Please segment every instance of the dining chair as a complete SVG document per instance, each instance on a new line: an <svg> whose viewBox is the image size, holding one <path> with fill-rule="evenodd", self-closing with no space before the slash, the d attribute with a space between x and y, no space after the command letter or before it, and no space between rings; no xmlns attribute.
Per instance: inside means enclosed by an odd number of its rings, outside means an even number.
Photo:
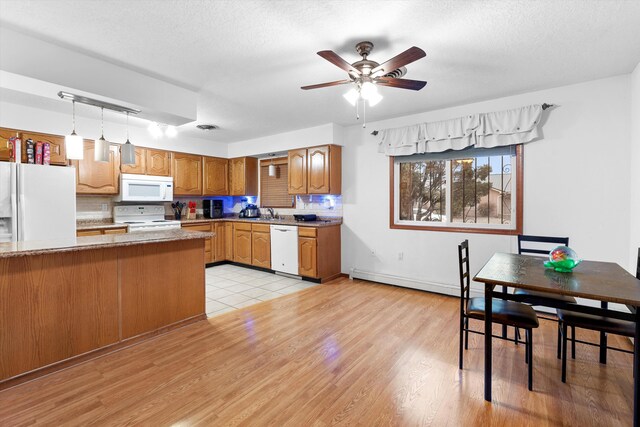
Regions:
<svg viewBox="0 0 640 427"><path fill-rule="evenodd" d="M558 319L558 339L562 341L562 350L557 353L562 356L562 382L566 382L566 368L568 333L568 329L571 328L571 332L572 358L575 359L576 349L576 342L588 345L600 347L601 351L600 358L600 362L606 364L606 352L608 349L626 353L633 354L634 351L608 346L606 342L606 334L610 334L619 335L627 337L634 337L636 326L634 322L615 319L603 316L598 316L558 309L557 311ZM576 336L576 328L591 330L600 332L601 336L601 343L598 344L577 339ZM639 247L636 272L636 278L640 279L640 249ZM602 308L606 308L605 304Z"/></svg>
<svg viewBox="0 0 640 427"><path fill-rule="evenodd" d="M464 240L458 247L458 253L460 284L460 314L459 353L459 369L463 369L463 347L468 350L468 333L485 335L481 332L469 328L469 319L485 320L485 297L470 297L469 247L468 240ZM532 350L533 340L532 330L539 326L538 318L534 310L529 305L517 302L499 299L492 299L492 321L499 324L520 328L526 330L525 341L525 361L528 365L528 389L532 391L533 359L533 354ZM491 334L493 337L515 342L517 340Z"/></svg>

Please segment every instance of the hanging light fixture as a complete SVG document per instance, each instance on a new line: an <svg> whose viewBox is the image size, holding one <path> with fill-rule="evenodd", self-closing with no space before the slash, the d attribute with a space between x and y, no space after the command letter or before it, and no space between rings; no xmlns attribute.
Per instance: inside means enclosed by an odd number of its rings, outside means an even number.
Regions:
<svg viewBox="0 0 640 427"><path fill-rule="evenodd" d="M178 132L176 127L172 125L168 125L165 130L165 135L170 138L172 138L176 136Z"/></svg>
<svg viewBox="0 0 640 427"><path fill-rule="evenodd" d="M127 119L126 123L127 135L127 139L125 143L121 147L121 163L127 165L135 164L135 147L129 140L129 112L126 112Z"/></svg>
<svg viewBox="0 0 640 427"><path fill-rule="evenodd" d="M276 168L276 167L273 163L273 156L276 154L269 154L270 157L271 155L271 162L268 167L268 176L271 177L275 177L277 173Z"/></svg>
<svg viewBox="0 0 640 427"><path fill-rule="evenodd" d="M72 101L72 121L73 129L71 134L65 136L65 144L66 156L68 159L79 160L83 159L83 138L75 133L75 101Z"/></svg>
<svg viewBox="0 0 640 427"><path fill-rule="evenodd" d="M109 143L105 140L104 135L104 120L103 116L104 112L104 108L101 108L101 135L100 139L95 142L94 153L94 160L97 162L109 162Z"/></svg>

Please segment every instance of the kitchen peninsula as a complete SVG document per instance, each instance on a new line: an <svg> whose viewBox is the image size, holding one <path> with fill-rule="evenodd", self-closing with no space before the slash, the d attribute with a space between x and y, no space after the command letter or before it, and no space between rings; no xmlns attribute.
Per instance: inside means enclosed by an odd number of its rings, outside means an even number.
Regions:
<svg viewBox="0 0 640 427"><path fill-rule="evenodd" d="M138 342L174 328L205 318L205 239L211 238L211 233L188 232L179 230L81 237L65 240L0 243L0 375L0 389Z"/></svg>

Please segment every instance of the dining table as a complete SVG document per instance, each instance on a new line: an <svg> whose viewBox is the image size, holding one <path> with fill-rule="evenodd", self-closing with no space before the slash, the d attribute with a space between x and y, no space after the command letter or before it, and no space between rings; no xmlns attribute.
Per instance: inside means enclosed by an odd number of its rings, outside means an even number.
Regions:
<svg viewBox="0 0 640 427"><path fill-rule="evenodd" d="M484 284L485 312L492 312L493 298L523 302L527 299L527 295L519 295L508 292L508 288L516 288L601 301L601 308L580 304L573 304L554 299L545 300L545 306L570 310L587 314L610 317L639 323L640 319L640 281L615 262L583 261L571 272L558 272L543 265L544 259L534 256L509 253L495 253L475 276L473 280ZM492 402L492 316L486 315L484 319L484 395L485 401ZM640 366L640 328L636 327L634 341L633 371L635 375L633 381L633 426L640 427L639 405L640 395L640 377L637 373ZM627 306L630 312L608 309L608 303L619 303ZM501 291L496 290L497 285Z"/></svg>

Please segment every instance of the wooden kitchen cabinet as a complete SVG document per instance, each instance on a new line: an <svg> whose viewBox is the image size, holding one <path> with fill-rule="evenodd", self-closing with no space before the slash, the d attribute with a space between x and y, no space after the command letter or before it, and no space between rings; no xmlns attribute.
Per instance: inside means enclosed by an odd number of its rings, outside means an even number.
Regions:
<svg viewBox="0 0 640 427"><path fill-rule="evenodd" d="M141 147L135 147L135 164L121 164L120 169L122 173L133 174L146 174L146 149Z"/></svg>
<svg viewBox="0 0 640 427"><path fill-rule="evenodd" d="M147 148L146 151L146 174L156 176L171 176L171 153L167 151Z"/></svg>
<svg viewBox="0 0 640 427"><path fill-rule="evenodd" d="M339 225L324 227L298 227L298 249L299 275L317 279L321 279L322 282L334 279L341 275L341 250L340 227Z"/></svg>
<svg viewBox="0 0 640 427"><path fill-rule="evenodd" d="M258 170L258 162L256 158L250 157L237 158L229 159L229 195L258 195L258 180L257 176Z"/></svg>
<svg viewBox="0 0 640 427"><path fill-rule="evenodd" d="M234 261L234 237L233 222L225 222L224 225L225 242L224 244L225 256L225 260L230 261Z"/></svg>
<svg viewBox="0 0 640 427"><path fill-rule="evenodd" d="M115 145L111 145L109 149L109 162L96 162L94 159L94 142L89 140L84 140L84 151L82 160L72 160L70 164L76 168L76 194L119 194L120 161L119 147Z"/></svg>
<svg viewBox="0 0 640 427"><path fill-rule="evenodd" d="M213 223L209 222L204 222L200 223L196 223L182 224L182 229L186 231L211 232ZM215 236L205 240L205 253L204 264L210 263L214 261L213 251L215 244L214 240Z"/></svg>
<svg viewBox="0 0 640 427"><path fill-rule="evenodd" d="M212 222L212 230L215 234L214 241L214 247L212 253L214 263L215 262L224 261L226 258L226 222Z"/></svg>
<svg viewBox="0 0 640 427"><path fill-rule="evenodd" d="M0 161L9 161L10 155L9 143L8 141L11 137L15 137L19 132L18 130L6 128L0 128Z"/></svg>
<svg viewBox="0 0 640 427"><path fill-rule="evenodd" d="M22 162L27 163L26 148L26 143L27 139L31 139L35 145L38 141L47 142L50 144L50 164L55 165L66 166L67 164L65 145L65 140L64 136L50 135L48 134L23 132L20 135L22 142Z"/></svg>
<svg viewBox="0 0 640 427"><path fill-rule="evenodd" d="M291 150L288 153L288 190L289 194L330 194L337 195L341 194L341 161L342 147L335 145L325 145L303 149Z"/></svg>
<svg viewBox="0 0 640 427"><path fill-rule="evenodd" d="M270 224L252 224L252 265L265 268L271 268L271 254L270 247L271 249L270 236Z"/></svg>
<svg viewBox="0 0 640 427"><path fill-rule="evenodd" d="M174 181L174 195L203 195L202 181L202 157L194 155L174 152L172 155L172 165Z"/></svg>
<svg viewBox="0 0 640 427"><path fill-rule="evenodd" d="M234 223L234 261L240 263L252 265L252 247L251 224L245 223Z"/></svg>
<svg viewBox="0 0 640 427"><path fill-rule="evenodd" d="M229 195L229 161L223 158L209 157L203 157L203 175L204 179L203 186L204 196L220 196Z"/></svg>
<svg viewBox="0 0 640 427"><path fill-rule="evenodd" d="M89 236L104 235L121 234L126 234L129 228L126 227L119 227L121 228L97 229L89 229L77 230L76 234L78 237Z"/></svg>
<svg viewBox="0 0 640 427"><path fill-rule="evenodd" d="M307 149L290 150L288 153L288 193L293 195L302 194L307 194Z"/></svg>

